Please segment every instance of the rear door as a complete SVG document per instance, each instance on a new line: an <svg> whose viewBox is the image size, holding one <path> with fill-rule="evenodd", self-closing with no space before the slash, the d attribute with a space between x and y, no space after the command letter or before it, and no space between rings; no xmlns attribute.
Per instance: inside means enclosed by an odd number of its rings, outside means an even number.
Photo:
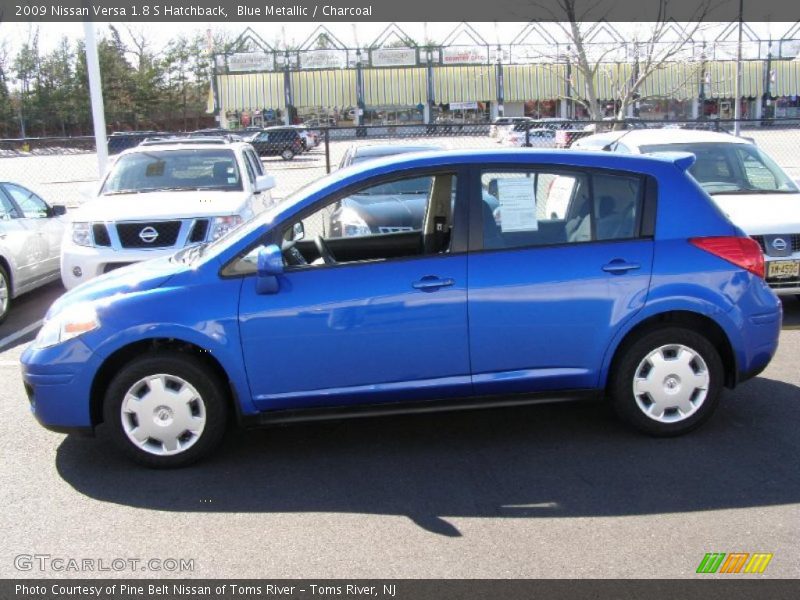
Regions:
<svg viewBox="0 0 800 600"><path fill-rule="evenodd" d="M487 394L596 388L603 356L614 332L644 305L649 285L653 254L651 194L648 179L634 174L575 169L559 169L551 166L516 168L491 167L473 172L470 240L468 312L471 360L475 393ZM549 193L569 196L566 211L548 210Z"/></svg>

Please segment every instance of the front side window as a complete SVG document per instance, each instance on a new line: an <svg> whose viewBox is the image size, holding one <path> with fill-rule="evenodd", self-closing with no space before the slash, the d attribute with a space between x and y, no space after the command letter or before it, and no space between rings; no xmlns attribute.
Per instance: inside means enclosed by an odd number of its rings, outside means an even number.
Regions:
<svg viewBox="0 0 800 600"><path fill-rule="evenodd" d="M23 214L24 218L47 218L49 213L47 204L39 197L29 190L13 184L5 184L5 189L13 199Z"/></svg>
<svg viewBox="0 0 800 600"><path fill-rule="evenodd" d="M453 214L455 203L456 177L454 173L405 177L366 186L318 207L314 213L284 229L282 236L287 264L291 266L300 266L387 259L418 255L445 253L449 251L453 226ZM322 256L324 250L330 251L331 256Z"/></svg>
<svg viewBox="0 0 800 600"><path fill-rule="evenodd" d="M483 241L484 249L513 248L636 238L641 204L641 178L637 176L588 173L577 171L550 171L538 170L484 172L481 177Z"/></svg>
<svg viewBox="0 0 800 600"><path fill-rule="evenodd" d="M108 195L128 193L143 193L167 190L174 191L213 190L242 190L241 175L234 152L229 149L183 149L181 150L145 151L119 156L101 191L101 195Z"/></svg>

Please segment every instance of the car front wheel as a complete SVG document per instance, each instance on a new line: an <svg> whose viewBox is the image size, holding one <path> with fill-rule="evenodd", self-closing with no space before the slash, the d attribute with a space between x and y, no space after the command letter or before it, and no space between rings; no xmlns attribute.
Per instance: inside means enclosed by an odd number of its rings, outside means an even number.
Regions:
<svg viewBox="0 0 800 600"><path fill-rule="evenodd" d="M291 149L286 149L282 151L281 156L284 160L290 160L294 158L295 154Z"/></svg>
<svg viewBox="0 0 800 600"><path fill-rule="evenodd" d="M614 409L622 419L643 432L658 436L673 436L685 433L697 427L709 418L717 406L723 383L724 371L719 354L714 346L702 335L693 331L677 327L666 327L645 334L625 348L611 375L609 390Z"/></svg>
<svg viewBox="0 0 800 600"><path fill-rule="evenodd" d="M189 355L161 352L137 358L122 368L109 385L105 398L104 415L114 441L127 455L140 464L154 468L169 468L185 466L209 454L220 442L224 434L227 414L224 388L217 378L212 375L205 363Z"/></svg>

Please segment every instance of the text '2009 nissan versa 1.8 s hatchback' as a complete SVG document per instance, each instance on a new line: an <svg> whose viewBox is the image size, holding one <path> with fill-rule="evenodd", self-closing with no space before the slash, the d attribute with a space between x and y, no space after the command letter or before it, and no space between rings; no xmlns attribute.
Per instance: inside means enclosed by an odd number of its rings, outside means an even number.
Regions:
<svg viewBox="0 0 800 600"><path fill-rule="evenodd" d="M227 420L236 419L242 426L386 412L476 407L606 395L620 416L636 428L654 435L677 435L697 427L714 412L723 386L732 387L764 370L776 350L782 315L780 302L763 280L764 259L759 246L726 218L687 171L695 157L685 153L645 157L560 151L499 150L408 154L339 170L215 241L186 248L173 255L117 270L73 289L53 304L38 337L22 355L23 378L33 413L44 426L57 430L92 430L102 421L121 448L137 461L153 467L183 466L210 452L222 438ZM361 235L330 235L329 218L351 195L369 196L369 188L409 179L424 180L427 200L421 224L363 231Z"/></svg>

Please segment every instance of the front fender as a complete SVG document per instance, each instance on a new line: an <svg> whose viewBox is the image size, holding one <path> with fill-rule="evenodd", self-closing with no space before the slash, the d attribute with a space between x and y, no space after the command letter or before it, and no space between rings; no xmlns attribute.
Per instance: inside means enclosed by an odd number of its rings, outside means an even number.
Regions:
<svg viewBox="0 0 800 600"><path fill-rule="evenodd" d="M232 384L242 414L251 414L257 411L251 400L251 395L243 363L238 323L238 303L241 280L220 280L215 277L212 281L189 281L179 278L174 285L152 290L139 299L136 295L124 297L111 304L100 315L101 321L109 326L98 329L98 334L85 336L85 341L102 361L121 349L132 344L155 339L172 339L192 344L206 351L220 364Z"/></svg>

